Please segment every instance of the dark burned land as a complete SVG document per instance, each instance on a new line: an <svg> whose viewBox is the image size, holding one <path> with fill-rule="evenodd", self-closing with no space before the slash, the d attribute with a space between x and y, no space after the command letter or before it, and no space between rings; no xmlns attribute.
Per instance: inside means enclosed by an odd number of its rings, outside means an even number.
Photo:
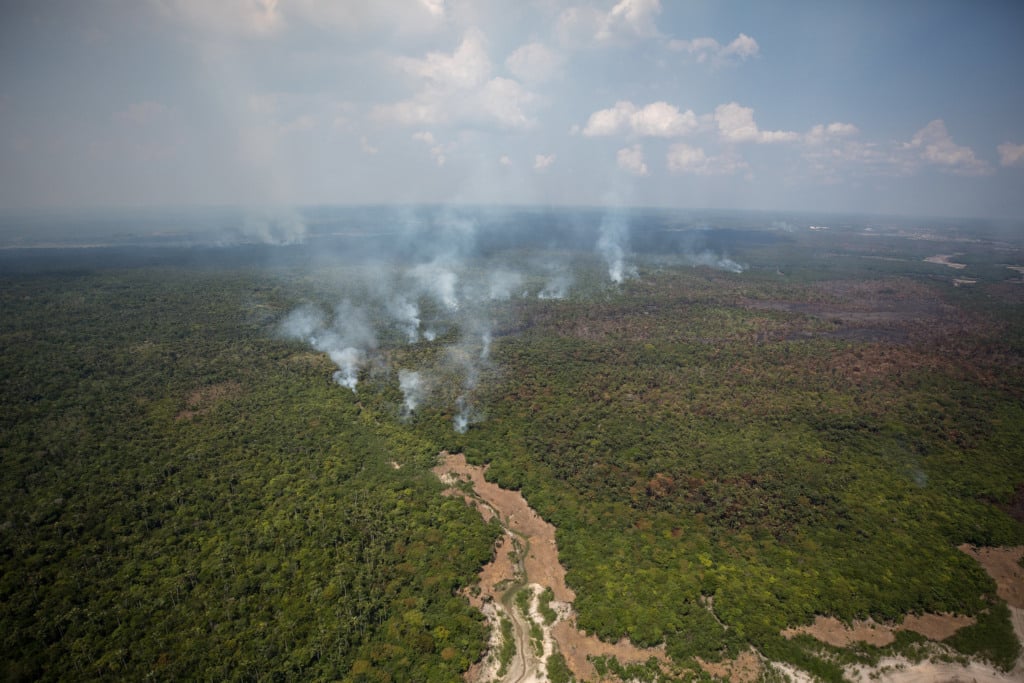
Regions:
<svg viewBox="0 0 1024 683"><path fill-rule="evenodd" d="M1019 675L1020 551L1024 537L1024 255L1020 242L971 226L838 219L827 231L745 215L693 220L667 213L620 216L622 229L598 232L595 212L429 213L402 239L372 236L388 219L369 211L322 222L301 246L164 246L4 250L0 258L0 457L2 461L0 632L7 680L118 679L450 681L512 656L480 612L479 572L497 553L512 567L502 519L481 517L467 482L454 497L432 472L442 451L461 454L553 525L566 586L573 594L574 627L611 644L626 639L649 660L616 661L608 648L588 660L567 658L545 639L539 677L668 680L807 677L838 682L881 670L894 681L921 661L935 674L1008 681ZM889 635L819 640L826 628Z"/></svg>

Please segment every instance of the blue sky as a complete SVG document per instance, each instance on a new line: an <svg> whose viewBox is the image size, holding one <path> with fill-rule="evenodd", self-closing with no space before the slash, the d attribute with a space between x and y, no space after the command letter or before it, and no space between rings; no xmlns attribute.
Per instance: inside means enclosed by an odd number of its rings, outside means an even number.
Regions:
<svg viewBox="0 0 1024 683"><path fill-rule="evenodd" d="M3 4L0 31L0 208L107 206L284 205L430 202L708 207L1024 218L1024 2L673 2L653 0L472 2L433 0L49 0Z"/></svg>

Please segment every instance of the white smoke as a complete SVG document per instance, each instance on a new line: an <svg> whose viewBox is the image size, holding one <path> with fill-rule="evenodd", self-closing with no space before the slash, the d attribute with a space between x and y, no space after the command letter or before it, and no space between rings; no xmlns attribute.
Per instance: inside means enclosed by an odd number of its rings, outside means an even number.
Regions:
<svg viewBox="0 0 1024 683"><path fill-rule="evenodd" d="M538 294L538 298L544 300L551 300L564 299L568 294L569 289L572 284L572 278L567 275L555 275L547 281L545 285Z"/></svg>
<svg viewBox="0 0 1024 683"><path fill-rule="evenodd" d="M459 396L456 401L457 414L453 417L453 427L456 432L460 434L466 433L471 420L471 413L469 403L464 396Z"/></svg>
<svg viewBox="0 0 1024 683"><path fill-rule="evenodd" d="M693 266L704 266L736 273L741 273L746 270L746 266L732 260L727 257L718 255L708 250L705 250L700 252L684 254L683 258L686 263Z"/></svg>
<svg viewBox="0 0 1024 683"><path fill-rule="evenodd" d="M490 359L492 340L492 331L489 323L480 318L470 318L464 322L462 341L446 348L446 364L449 369L463 375L463 391L455 400L456 414L453 419L454 429L459 433L464 433L470 424L477 419L471 396L479 381L481 372L490 366Z"/></svg>
<svg viewBox="0 0 1024 683"><path fill-rule="evenodd" d="M488 298L492 300L508 300L513 296L521 289L523 281L523 276L517 272L499 269L492 272L489 278L489 289Z"/></svg>
<svg viewBox="0 0 1024 683"><path fill-rule="evenodd" d="M636 277L637 273L635 267L627 264L625 259L628 242L628 231L624 220L618 215L606 214L601 223L597 248L607 264L609 276L613 283L620 284L627 278Z"/></svg>
<svg viewBox="0 0 1024 683"><path fill-rule="evenodd" d="M403 416L408 417L416 410L426 397L428 387L423 375L419 372L402 369L398 372L399 386L403 394Z"/></svg>
<svg viewBox="0 0 1024 683"><path fill-rule="evenodd" d="M491 344L492 340L491 331L488 329L483 332L481 336L481 347L480 358L484 361L488 361L490 357Z"/></svg>
<svg viewBox="0 0 1024 683"><path fill-rule="evenodd" d="M322 311L311 306L304 306L291 312L281 323L281 330L284 336L304 341L317 350L327 354L338 369L333 375L334 382L355 392L360 368L365 364L367 351L376 348L377 343L376 336L363 310L354 306L349 301L343 301L335 310L333 321L329 325Z"/></svg>
<svg viewBox="0 0 1024 683"><path fill-rule="evenodd" d="M246 216L240 229L240 242L256 242L275 245L288 245L301 244L306 240L307 228L305 221L299 213L290 209L267 209L257 213L253 213Z"/></svg>
<svg viewBox="0 0 1024 683"><path fill-rule="evenodd" d="M328 351L328 355L339 369L333 373L332 377L336 383L351 390L355 393L358 380L358 370L364 359L363 351L353 347L346 347L340 350L334 349Z"/></svg>
<svg viewBox="0 0 1024 683"><path fill-rule="evenodd" d="M457 292L458 276L450 267L436 259L431 262L418 265L410 269L410 274L417 283L424 293L431 296L449 310L453 311L459 309L459 300Z"/></svg>
<svg viewBox="0 0 1024 683"><path fill-rule="evenodd" d="M390 299L387 305L388 312L395 320L405 334L409 343L416 343L420 335L420 314L418 304L402 295L397 295Z"/></svg>
<svg viewBox="0 0 1024 683"><path fill-rule="evenodd" d="M323 314L319 309L306 305L294 310L283 319L280 325L281 331L284 336L309 342L314 334L324 329L325 325L325 319Z"/></svg>

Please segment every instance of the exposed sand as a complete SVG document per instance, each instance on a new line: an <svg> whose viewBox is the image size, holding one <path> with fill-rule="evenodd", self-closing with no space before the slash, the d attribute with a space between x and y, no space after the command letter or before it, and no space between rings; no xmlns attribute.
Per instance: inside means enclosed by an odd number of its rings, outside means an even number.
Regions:
<svg viewBox="0 0 1024 683"><path fill-rule="evenodd" d="M926 262L942 265L958 270L967 268L966 264L950 261L961 254L940 255L929 256L922 260Z"/></svg>
<svg viewBox="0 0 1024 683"><path fill-rule="evenodd" d="M626 637L613 644L602 641L595 636L587 634L576 628L575 615L568 620L557 622L552 630L552 634L570 669L580 681L597 681L598 673L587 657L613 656L623 664L634 664L647 662L652 656L665 664L669 661L663 646L652 648L640 648L632 644Z"/></svg>
<svg viewBox="0 0 1024 683"><path fill-rule="evenodd" d="M667 670L669 660L663 648L638 648L626 639L610 644L578 630L571 604L576 595L565 583L565 571L559 562L554 528L533 511L519 492L505 490L484 479L485 468L469 465L461 454L441 453L441 462L432 470L444 482L455 485L459 480L472 483L472 494L454 486L443 493L460 496L477 509L486 520L496 515L507 531L497 545L494 560L481 569L478 595L466 594L474 606L482 610L492 624L491 651L500 646L500 635L495 638L500 613L514 621L518 652L503 681L540 683L546 680L544 662L556 649L563 654L571 671L579 681L597 681L597 673L588 657L613 656L624 664L645 662L655 656ZM787 638L804 632L840 648L861 641L882 647L894 641L896 630L911 630L939 642L975 621L971 617L943 614L907 615L900 625L880 624L873 621L859 621L848 627L835 618L818 617L813 625L783 631ZM978 683L1008 683L1024 681L1024 655L1009 674L977 661L964 665L928 661L916 664L902 658L886 658L876 667L848 666L845 673L851 680L860 682L921 683L939 681L974 681ZM977 548L965 545L959 548L979 561L996 581L999 596L1008 602L1016 634L1024 643L1024 570L1016 563L1024 553L1024 546L1012 548ZM708 674L737 683L753 683L764 668L757 653L751 649L732 661L716 663L697 661ZM530 622L542 624L536 597L545 587L552 588L559 617L553 626L543 626L543 655L537 656L527 636ZM509 587L528 582L534 594L528 615L517 614L508 594ZM498 666L493 657L473 665L465 678L471 683L494 680ZM813 680L807 673L786 664L769 664L799 682ZM517 564L512 553L515 544L527 551Z"/></svg>
<svg viewBox="0 0 1024 683"><path fill-rule="evenodd" d="M727 680L731 683L753 683L759 679L762 669L761 657L752 649L740 654L736 659L719 662L706 662L697 656L696 660L703 670L715 677Z"/></svg>
<svg viewBox="0 0 1024 683"><path fill-rule="evenodd" d="M883 624L870 620L859 620L848 626L835 617L818 616L813 624L784 630L780 633L788 639L803 633L837 647L846 647L856 642L863 642L879 647L888 645L895 641L895 632L906 630L917 632L932 640L941 641L955 634L959 629L977 622L973 617L947 614L926 614L922 615L907 615L900 625Z"/></svg>
<svg viewBox="0 0 1024 683"><path fill-rule="evenodd" d="M1022 680L1015 672L1005 673L985 664L975 662L965 665L929 662L914 664L902 658L886 658L876 667L849 667L844 670L847 678L858 683L935 683L939 682L1008 683L1018 683Z"/></svg>
<svg viewBox="0 0 1024 683"><path fill-rule="evenodd" d="M505 597L510 584L517 580L518 567L511 557L514 539L527 551L521 559L522 581L535 585L534 594L550 587L555 598L551 606L560 614L553 626L543 628L545 641L544 654L537 658L530 648L517 644L517 657L502 681L545 681L544 670L540 665L556 649L563 654L570 669L580 682L597 680L597 673L588 656L613 656L624 664L647 662L652 656L665 663L669 662L663 648L638 648L627 639L611 644L577 630L571 604L576 594L565 584L565 570L559 562L554 527L536 514L519 492L506 490L484 479L485 468L469 465L462 454L441 453L440 462L432 471L445 483L453 484L460 480L472 482L473 496L456 487L446 489L445 494L461 496L487 518L487 513L496 515L506 529L506 534L496 549L495 559L481 570L478 597L468 593L471 604L484 610L495 629L498 623L497 613L504 613L515 622L517 642L529 644L523 637L530 625L515 614L516 610ZM496 667L484 665L471 668L465 680L473 682L491 680L496 673ZM539 624L536 606L536 599L531 604L531 618Z"/></svg>
<svg viewBox="0 0 1024 683"><path fill-rule="evenodd" d="M505 527L528 541L529 551L523 560L525 572L531 582L552 588L556 601L571 602L575 599L575 593L565 584L565 570L559 562L554 526L544 520L532 510L519 492L506 490L484 479L484 468L468 465L463 454L442 454L442 463L433 469L436 475L450 474L469 479L477 496L498 514L500 521Z"/></svg>
<svg viewBox="0 0 1024 683"><path fill-rule="evenodd" d="M998 595L1011 607L1024 608L1024 569L1018 563L1024 554L1024 546L1008 547L979 547L963 544L958 549L976 559L985 569L996 583Z"/></svg>

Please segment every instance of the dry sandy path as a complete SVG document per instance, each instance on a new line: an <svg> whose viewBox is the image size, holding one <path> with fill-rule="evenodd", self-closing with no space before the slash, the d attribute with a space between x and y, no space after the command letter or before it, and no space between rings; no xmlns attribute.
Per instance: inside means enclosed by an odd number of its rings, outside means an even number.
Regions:
<svg viewBox="0 0 1024 683"><path fill-rule="evenodd" d="M516 640L516 654L502 682L533 683L547 680L544 659L536 655L530 636L530 623L513 603L515 590L506 587L510 579L520 586L532 583L552 590L556 602L563 603L563 616L551 627L544 626L545 633L553 639L573 674L581 681L597 680L597 673L588 656L615 656L623 664L645 662L652 657L668 662L664 648L638 648L625 639L615 643L606 643L577 629L571 607L575 594L565 581L565 570L559 561L554 526L542 519L527 503L519 492L506 490L484 479L485 468L469 465L462 454L443 453L433 472L444 482L470 481L474 495L453 486L445 494L463 497L487 518L495 514L507 531L517 539L524 551L519 554L520 573L509 559L510 537L497 549L495 560L481 570L480 597L470 597L471 603L481 609L487 602L500 603L503 612L513 623ZM472 681L488 681L494 672L484 666L474 670L469 677ZM492 621L492 629L498 625Z"/></svg>

